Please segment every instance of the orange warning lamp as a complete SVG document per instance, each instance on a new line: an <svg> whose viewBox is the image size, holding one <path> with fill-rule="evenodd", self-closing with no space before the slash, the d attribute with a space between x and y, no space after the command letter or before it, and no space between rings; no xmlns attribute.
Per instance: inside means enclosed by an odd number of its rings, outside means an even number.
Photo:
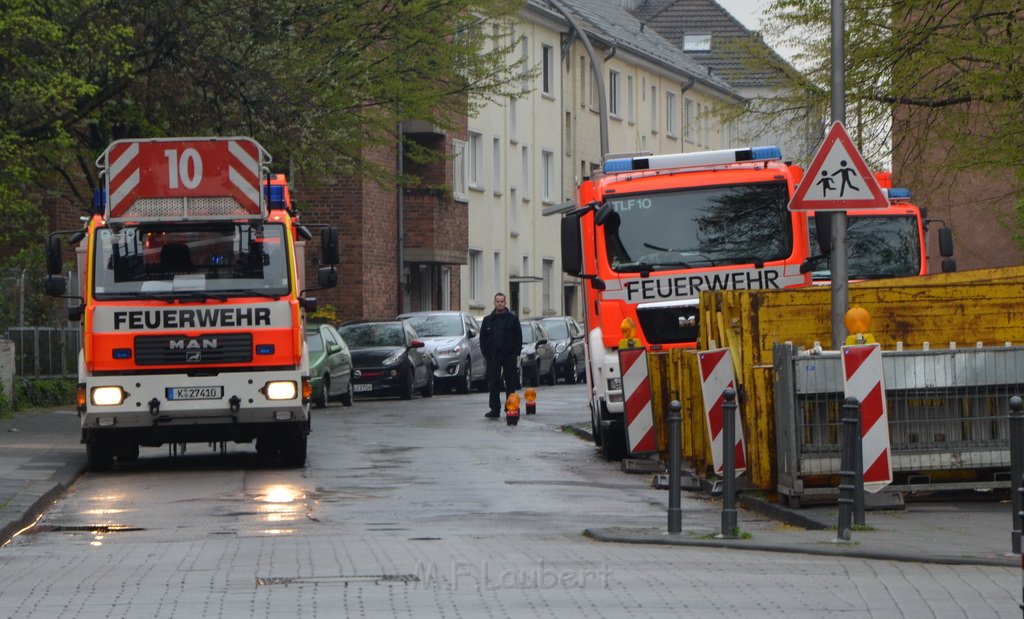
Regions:
<svg viewBox="0 0 1024 619"><path fill-rule="evenodd" d="M505 404L506 417L507 425L517 425L520 415L520 397L517 392L513 392L507 396Z"/></svg>
<svg viewBox="0 0 1024 619"><path fill-rule="evenodd" d="M530 415L536 413L536 391L533 387L529 387L524 390L524 397L526 404L525 414Z"/></svg>
<svg viewBox="0 0 1024 619"><path fill-rule="evenodd" d="M619 343L619 349L634 348L641 346L639 342L636 338L636 327L632 319L627 317L621 321L620 327L622 338Z"/></svg>
<svg viewBox="0 0 1024 619"><path fill-rule="evenodd" d="M844 320L845 325L849 334L846 340L846 345L869 343L873 343L876 341L870 333L871 321L872 321L870 313L864 307L854 307L849 309L845 315Z"/></svg>

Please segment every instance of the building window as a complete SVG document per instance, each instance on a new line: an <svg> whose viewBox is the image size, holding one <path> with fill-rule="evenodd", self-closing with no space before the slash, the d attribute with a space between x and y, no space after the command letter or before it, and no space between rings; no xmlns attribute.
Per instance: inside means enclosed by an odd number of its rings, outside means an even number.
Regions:
<svg viewBox="0 0 1024 619"><path fill-rule="evenodd" d="M467 190L467 179L466 142L459 140L452 140L453 152L453 184L452 191L454 200L464 201L468 201Z"/></svg>
<svg viewBox="0 0 1024 619"><path fill-rule="evenodd" d="M693 126L694 120L694 101L688 98L684 98L684 114L683 118L684 126L684 139L688 142L694 142L694 130Z"/></svg>
<svg viewBox="0 0 1024 619"><path fill-rule="evenodd" d="M493 172L492 179L494 195L499 196L503 194L501 159L501 155L502 145L500 137L494 137L492 141L492 156Z"/></svg>
<svg viewBox="0 0 1024 619"><path fill-rule="evenodd" d="M588 76L590 80L590 86L588 90L588 105L593 110L597 109L598 92L597 91L597 81L595 78L595 73L596 67L589 65Z"/></svg>
<svg viewBox="0 0 1024 619"><path fill-rule="evenodd" d="M658 109L657 86L652 85L650 89L651 122L651 133L658 133Z"/></svg>
<svg viewBox="0 0 1024 619"><path fill-rule="evenodd" d="M626 94L627 102L627 118L630 123L634 123L636 119L635 117L634 86L634 79L632 75L628 75L627 78Z"/></svg>
<svg viewBox="0 0 1024 619"><path fill-rule="evenodd" d="M501 253L497 251L493 253L493 277L495 292L503 290L505 283L505 279L502 272L501 259Z"/></svg>
<svg viewBox="0 0 1024 619"><path fill-rule="evenodd" d="M609 99L609 114L613 116L619 116L620 110L619 112L620 83L619 79L620 75L618 71L610 70L609 75L608 93Z"/></svg>
<svg viewBox="0 0 1024 619"><path fill-rule="evenodd" d="M669 136L676 137L677 132L676 111L676 94L672 92L666 92L666 132Z"/></svg>
<svg viewBox="0 0 1024 619"><path fill-rule="evenodd" d="M588 72L589 65L585 56L580 56L580 96L579 100L582 107L587 106L588 96L587 84L591 77Z"/></svg>
<svg viewBox="0 0 1024 619"><path fill-rule="evenodd" d="M483 302L484 300L482 293L483 289L483 251L470 249L468 258L469 274L469 297L472 302Z"/></svg>
<svg viewBox="0 0 1024 619"><path fill-rule="evenodd" d="M542 274L543 280L542 284L543 288L542 309L545 313L554 312L557 310L552 305L552 291L554 284L554 260L543 259Z"/></svg>
<svg viewBox="0 0 1024 619"><path fill-rule="evenodd" d="M483 147L483 138L482 134L471 131L469 135L469 154L467 159L468 167L467 180L469 188L476 189L482 189Z"/></svg>
<svg viewBox="0 0 1024 619"><path fill-rule="evenodd" d="M711 144L710 137L710 129L711 111L709 106L705 106L704 113L702 118L703 140L704 146L710 148Z"/></svg>
<svg viewBox="0 0 1024 619"><path fill-rule="evenodd" d="M518 142L517 133L517 99L510 97L508 105L509 121L509 136L510 142L514 144Z"/></svg>
<svg viewBox="0 0 1024 619"><path fill-rule="evenodd" d="M528 280L520 284L520 303L524 313L530 313L530 284ZM523 256L522 261L522 275L524 278L529 276L529 256Z"/></svg>
<svg viewBox="0 0 1024 619"><path fill-rule="evenodd" d="M520 40L521 72L521 88L524 93L530 90L529 74L531 69L530 65L529 50L529 44L528 37L522 36Z"/></svg>
<svg viewBox="0 0 1024 619"><path fill-rule="evenodd" d="M549 95L553 95L554 83L554 69L553 48L546 44L542 46L542 93Z"/></svg>
<svg viewBox="0 0 1024 619"><path fill-rule="evenodd" d="M542 150L542 200L545 202L554 202L554 187L555 181L554 177L555 173L554 168L554 153L549 150Z"/></svg>
<svg viewBox="0 0 1024 619"><path fill-rule="evenodd" d="M683 38L683 51L688 52L711 52L711 34L686 34Z"/></svg>
<svg viewBox="0 0 1024 619"><path fill-rule="evenodd" d="M522 172L521 179L521 187L523 194L523 201L528 202L530 199L531 188L530 183L530 167L529 148L525 144L521 149Z"/></svg>

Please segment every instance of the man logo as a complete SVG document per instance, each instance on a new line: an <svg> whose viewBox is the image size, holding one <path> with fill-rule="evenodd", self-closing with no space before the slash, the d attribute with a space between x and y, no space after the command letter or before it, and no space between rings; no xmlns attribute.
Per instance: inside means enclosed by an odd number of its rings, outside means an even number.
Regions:
<svg viewBox="0 0 1024 619"><path fill-rule="evenodd" d="M201 351L188 351L186 354L185 362L201 362Z"/></svg>
<svg viewBox="0 0 1024 619"><path fill-rule="evenodd" d="M193 338L191 339L184 339L170 340L168 346L170 350L187 350L218 349L218 340L215 338Z"/></svg>

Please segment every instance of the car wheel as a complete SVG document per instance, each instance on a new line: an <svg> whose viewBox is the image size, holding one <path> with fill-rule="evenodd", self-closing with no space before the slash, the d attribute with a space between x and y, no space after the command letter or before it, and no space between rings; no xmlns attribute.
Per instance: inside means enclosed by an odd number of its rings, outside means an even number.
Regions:
<svg viewBox="0 0 1024 619"><path fill-rule="evenodd" d="M544 378L544 383L548 385L555 385L557 381L557 368L553 362L549 371Z"/></svg>
<svg viewBox="0 0 1024 619"><path fill-rule="evenodd" d="M565 377L566 384L575 384L577 381L579 373L578 370L578 362L575 356L571 356L568 366L568 372Z"/></svg>
<svg viewBox="0 0 1024 619"><path fill-rule="evenodd" d="M327 374L321 379L320 388L317 394L314 395L313 402L315 408L325 408L329 399L329 378Z"/></svg>
<svg viewBox="0 0 1024 619"><path fill-rule="evenodd" d="M464 372L463 374L464 380L460 382L457 389L458 393L463 394L469 393L473 385L473 381L471 365L471 362L468 358L465 363Z"/></svg>
<svg viewBox="0 0 1024 619"><path fill-rule="evenodd" d="M349 378L347 391L340 396L340 400L343 406L347 407L352 406L354 398L354 387L351 375Z"/></svg>
<svg viewBox="0 0 1024 619"><path fill-rule="evenodd" d="M429 398L433 396L434 392L434 376L432 368L428 375L428 381L426 385L420 390L420 395L425 398Z"/></svg>
<svg viewBox="0 0 1024 619"><path fill-rule="evenodd" d="M407 378L405 383L401 390L400 397L403 400L408 400L412 399L414 391L414 374L412 368L407 369Z"/></svg>

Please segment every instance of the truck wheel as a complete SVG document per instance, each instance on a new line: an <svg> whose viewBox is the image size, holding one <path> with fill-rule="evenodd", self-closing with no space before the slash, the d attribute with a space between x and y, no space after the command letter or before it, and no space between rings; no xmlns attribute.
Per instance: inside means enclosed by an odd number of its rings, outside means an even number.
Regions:
<svg viewBox="0 0 1024 619"><path fill-rule="evenodd" d="M285 438L280 450L281 459L285 466L291 468L300 468L305 465L307 456L307 436L292 436Z"/></svg>
<svg viewBox="0 0 1024 619"><path fill-rule="evenodd" d="M602 451L604 458L608 461L621 461L625 456L626 449L624 428L621 421L613 421L611 424L601 424L602 438Z"/></svg>
<svg viewBox="0 0 1024 619"><path fill-rule="evenodd" d="M116 456L118 462L132 462L137 461L140 453L139 445L136 443L126 443L119 446L117 451Z"/></svg>
<svg viewBox="0 0 1024 619"><path fill-rule="evenodd" d="M103 472L108 471L112 468L114 455L113 450L109 444L104 441L93 440L86 443L87 461L89 470L96 472Z"/></svg>
<svg viewBox="0 0 1024 619"><path fill-rule="evenodd" d="M352 406L354 397L354 389L352 380L351 375L349 378L348 387L346 392L340 396L340 400L343 406L347 407Z"/></svg>
<svg viewBox="0 0 1024 619"><path fill-rule="evenodd" d="M315 408L325 408L329 399L329 389L330 385L329 378L326 374L322 379L320 384L320 388L317 394L314 395L313 400L313 404Z"/></svg>

